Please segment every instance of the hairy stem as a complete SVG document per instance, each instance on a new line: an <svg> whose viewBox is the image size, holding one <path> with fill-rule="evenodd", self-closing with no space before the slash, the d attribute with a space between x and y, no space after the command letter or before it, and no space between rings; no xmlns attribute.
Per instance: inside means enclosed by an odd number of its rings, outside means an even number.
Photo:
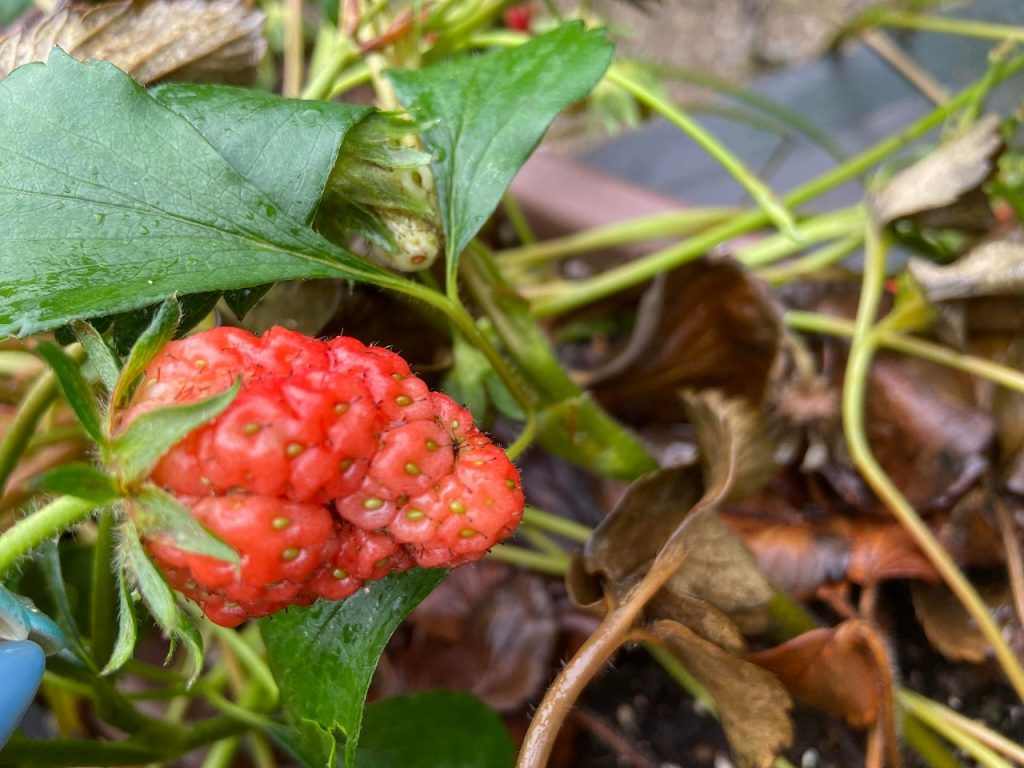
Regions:
<svg viewBox="0 0 1024 768"><path fill-rule="evenodd" d="M6 573L20 557L24 556L45 540L57 536L66 529L89 516L95 507L93 502L70 496L63 496L51 502L41 509L21 519L0 536L0 576Z"/></svg>

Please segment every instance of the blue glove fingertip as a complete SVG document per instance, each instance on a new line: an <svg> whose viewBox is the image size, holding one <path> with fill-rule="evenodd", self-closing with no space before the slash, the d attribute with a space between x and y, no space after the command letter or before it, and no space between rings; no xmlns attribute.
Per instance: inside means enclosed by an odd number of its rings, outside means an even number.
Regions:
<svg viewBox="0 0 1024 768"><path fill-rule="evenodd" d="M32 641L0 642L0 704L0 749L6 743L31 703L41 682L45 666L45 656L43 650Z"/></svg>

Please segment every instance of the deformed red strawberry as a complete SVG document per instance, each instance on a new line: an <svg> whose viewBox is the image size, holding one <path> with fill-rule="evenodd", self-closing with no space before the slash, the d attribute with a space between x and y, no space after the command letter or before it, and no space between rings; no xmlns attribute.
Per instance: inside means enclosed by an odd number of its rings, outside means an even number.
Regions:
<svg viewBox="0 0 1024 768"><path fill-rule="evenodd" d="M368 581L414 566L451 567L475 560L517 527L525 504L518 474L508 458L475 427L470 413L443 394L430 392L398 354L345 337L323 342L277 327L258 338L238 329L218 328L171 343L150 363L134 398L120 418L121 429L153 408L195 401L222 392L241 378L240 393L216 419L188 435L162 457L150 479L179 498L193 516L238 552L240 565L185 551L158 534L147 538L147 548L172 585L197 602L213 621L226 626L319 598L342 600Z"/></svg>

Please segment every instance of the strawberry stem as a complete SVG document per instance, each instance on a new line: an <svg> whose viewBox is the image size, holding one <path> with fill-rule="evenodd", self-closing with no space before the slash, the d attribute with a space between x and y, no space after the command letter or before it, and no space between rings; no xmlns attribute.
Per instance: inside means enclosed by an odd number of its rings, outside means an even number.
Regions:
<svg viewBox="0 0 1024 768"><path fill-rule="evenodd" d="M44 541L57 536L68 528L88 517L92 512L95 506L94 502L71 496L62 496L35 512L21 519L0 536L0 576L6 573L19 558L27 554Z"/></svg>

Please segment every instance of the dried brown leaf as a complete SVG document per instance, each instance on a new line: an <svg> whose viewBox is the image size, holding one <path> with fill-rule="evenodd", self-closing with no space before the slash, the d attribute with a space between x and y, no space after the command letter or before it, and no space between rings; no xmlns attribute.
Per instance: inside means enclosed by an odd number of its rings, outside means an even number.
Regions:
<svg viewBox="0 0 1024 768"><path fill-rule="evenodd" d="M263 14L250 8L244 0L149 0L144 2L115 2L92 6L65 6L40 19L30 26L17 29L0 40L0 79L6 77L14 68L33 61L45 61L55 44L80 60L98 59L111 62L144 84L166 79L202 82L247 83L253 78L256 66L265 53L266 43L262 34Z"/></svg>
<svg viewBox="0 0 1024 768"><path fill-rule="evenodd" d="M972 663L982 663L990 653L990 645L972 621L960 602L945 585L916 583L911 585L911 592L915 613L931 645L946 657L954 661L964 661Z"/></svg>
<svg viewBox="0 0 1024 768"><path fill-rule="evenodd" d="M971 249L951 264L939 265L917 258L911 260L909 268L931 301L940 301L999 295L1015 295L1024 291L1024 243L1019 239L1002 239L984 242Z"/></svg>
<svg viewBox="0 0 1024 768"><path fill-rule="evenodd" d="M554 606L543 579L533 574L515 571L500 564L485 562L456 570L418 607L408 621L412 633L407 645L391 658L389 695L411 690L446 688L469 691L499 711L515 710L538 693L547 679L558 630Z"/></svg>
<svg viewBox="0 0 1024 768"><path fill-rule="evenodd" d="M874 724L885 705L882 697L892 682L887 660L879 657L878 649L885 647L873 629L861 620L851 620L832 628L821 628L806 632L779 646L750 655L750 661L772 672L794 696L817 708L839 715L854 727L865 728Z"/></svg>
<svg viewBox="0 0 1024 768"><path fill-rule="evenodd" d="M980 186L993 172L996 160L1003 147L999 118L991 115L980 120L968 131L942 145L921 160L892 177L883 187L870 197L868 203L870 212L877 223L883 225L901 218L954 205L968 193Z"/></svg>
<svg viewBox="0 0 1024 768"><path fill-rule="evenodd" d="M923 510L944 508L966 491L988 468L987 452L994 436L994 427L991 417L976 407L970 377L943 366L927 361L891 355L879 355L872 367L868 408L868 437L880 462L912 504Z"/></svg>
<svg viewBox="0 0 1024 768"><path fill-rule="evenodd" d="M682 389L716 389L759 406L764 399L773 372L778 364L781 341L780 313L762 284L736 263L699 261L675 271L662 281L654 283L640 304L632 338L618 355L596 370L581 375L585 384L593 389L598 399L615 413L635 419L657 421L680 420L686 417L676 394Z"/></svg>
<svg viewBox="0 0 1024 768"><path fill-rule="evenodd" d="M652 631L680 661L714 699L724 731L739 768L766 768L793 739L793 726L789 714L792 702L784 686L769 672L717 646L680 624L668 621L659 621L652 626Z"/></svg>

